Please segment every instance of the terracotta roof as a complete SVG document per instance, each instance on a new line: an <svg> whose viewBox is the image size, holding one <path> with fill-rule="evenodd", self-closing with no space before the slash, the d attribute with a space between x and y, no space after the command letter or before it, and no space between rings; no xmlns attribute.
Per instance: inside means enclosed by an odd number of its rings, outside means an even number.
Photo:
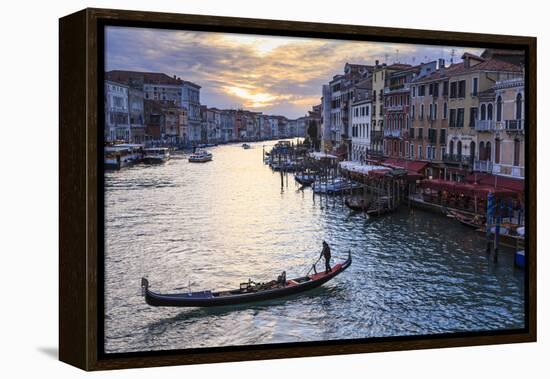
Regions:
<svg viewBox="0 0 550 379"><path fill-rule="evenodd" d="M200 86L194 83L180 79L182 78L171 77L164 73L150 72L129 71L121 70L113 70L105 73L105 79L123 83L128 84L132 80L143 80L144 84L174 85L180 85L187 84L198 88L202 88Z"/></svg>

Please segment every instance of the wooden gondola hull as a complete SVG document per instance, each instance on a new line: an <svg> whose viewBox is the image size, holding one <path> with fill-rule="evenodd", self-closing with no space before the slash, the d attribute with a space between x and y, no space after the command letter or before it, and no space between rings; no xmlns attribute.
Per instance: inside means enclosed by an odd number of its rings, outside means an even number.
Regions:
<svg viewBox="0 0 550 379"><path fill-rule="evenodd" d="M276 299L296 294L313 289L322 285L335 277L351 265L351 253L345 262L335 265L329 274L321 273L310 276L310 280L302 283L294 284L288 284L282 287L255 292L248 292L231 295L221 296L216 292L207 291L176 294L159 294L149 290L147 279L142 279L142 287L144 292L146 303L151 306L184 307L208 307L234 305ZM303 278L298 278L293 281L297 281ZM287 283L294 282L290 279Z"/></svg>

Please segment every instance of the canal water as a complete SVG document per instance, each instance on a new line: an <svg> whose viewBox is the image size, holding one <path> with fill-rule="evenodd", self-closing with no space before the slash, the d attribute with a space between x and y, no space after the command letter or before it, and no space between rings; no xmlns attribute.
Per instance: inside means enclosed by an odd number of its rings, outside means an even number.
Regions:
<svg viewBox="0 0 550 379"><path fill-rule="evenodd" d="M503 249L496 265L486 256L483 236L441 215L404 208L398 212L373 220L346 208L341 199L314 197L310 189L299 190L290 175L281 189L281 177L262 164L262 147L269 149L273 142L254 143L249 151L236 144L210 148L215 160L203 164L189 163L183 155L175 155L167 164L152 166L140 165L105 174L105 351L109 353L358 338L417 335L522 328L524 324L524 272L513 267L513 251ZM158 308L147 306L140 292L140 277L148 277L152 290L160 292L238 288L240 282L273 280L285 269L289 278L303 275L319 255L323 239L332 246L334 264L351 250L354 261L348 270L320 288L298 296L256 304L209 309L189 308Z"/></svg>

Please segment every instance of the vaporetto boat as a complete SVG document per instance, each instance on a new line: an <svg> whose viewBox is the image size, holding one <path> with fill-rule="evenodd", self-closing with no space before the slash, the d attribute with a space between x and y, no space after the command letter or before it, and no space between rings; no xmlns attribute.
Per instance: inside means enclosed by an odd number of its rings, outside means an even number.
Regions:
<svg viewBox="0 0 550 379"><path fill-rule="evenodd" d="M156 148L148 148L144 150L144 155L143 159L144 163L153 164L157 164L167 162L170 158L170 153L168 148L162 147L158 147Z"/></svg>
<svg viewBox="0 0 550 379"><path fill-rule="evenodd" d="M138 162L142 159L143 153L143 145L139 144L118 144L120 145L108 146L104 147L104 165L105 169L117 170L130 165L134 164Z"/></svg>
<svg viewBox="0 0 550 379"><path fill-rule="evenodd" d="M189 156L188 161L194 163L202 163L210 161L213 159L213 155L209 152L201 149L202 150L197 150L192 154Z"/></svg>

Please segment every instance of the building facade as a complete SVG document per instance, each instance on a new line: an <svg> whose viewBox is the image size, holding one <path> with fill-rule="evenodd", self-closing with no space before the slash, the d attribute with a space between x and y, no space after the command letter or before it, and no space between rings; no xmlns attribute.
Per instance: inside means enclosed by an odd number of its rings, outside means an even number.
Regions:
<svg viewBox="0 0 550 379"><path fill-rule="evenodd" d="M114 81L106 80L104 85L105 117L105 141L113 143L118 141L127 143L130 142L131 135L129 105L129 88L127 85Z"/></svg>
<svg viewBox="0 0 550 379"><path fill-rule="evenodd" d="M371 146L371 132L372 102L369 95L364 97L356 99L352 104L351 131L351 154L350 159L356 161L367 162L368 152Z"/></svg>

